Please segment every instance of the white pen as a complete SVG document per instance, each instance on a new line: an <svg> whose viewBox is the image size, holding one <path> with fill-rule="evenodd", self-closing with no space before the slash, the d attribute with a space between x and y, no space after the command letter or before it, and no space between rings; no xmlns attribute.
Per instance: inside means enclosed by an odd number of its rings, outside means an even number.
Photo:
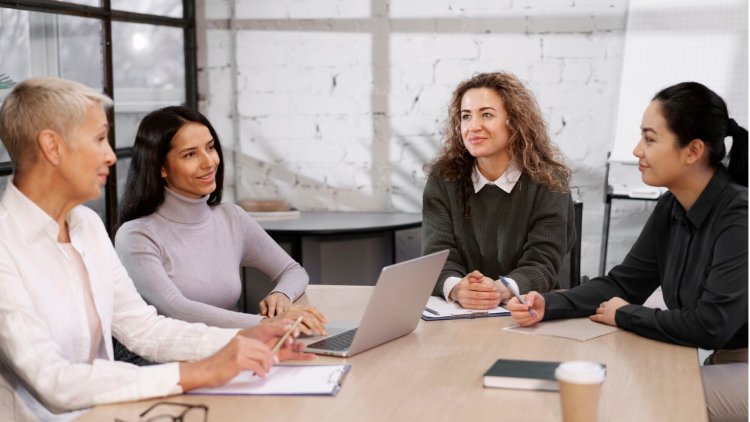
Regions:
<svg viewBox="0 0 750 422"><path fill-rule="evenodd" d="M530 307L528 305L522 297L517 291L517 290L513 288L508 280L503 276L499 274L499 280L504 286L510 290L520 303L527 306L530 314L534 319L537 315L535 311Z"/></svg>

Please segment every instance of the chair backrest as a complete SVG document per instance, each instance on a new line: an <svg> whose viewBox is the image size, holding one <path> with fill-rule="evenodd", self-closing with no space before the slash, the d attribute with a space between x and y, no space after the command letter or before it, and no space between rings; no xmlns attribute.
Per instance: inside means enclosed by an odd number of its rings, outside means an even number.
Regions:
<svg viewBox="0 0 750 422"><path fill-rule="evenodd" d="M581 258L581 240L582 224L583 202L574 199L574 212L576 236L572 249L564 257L557 278L557 288L566 289L578 286L581 282L580 266Z"/></svg>

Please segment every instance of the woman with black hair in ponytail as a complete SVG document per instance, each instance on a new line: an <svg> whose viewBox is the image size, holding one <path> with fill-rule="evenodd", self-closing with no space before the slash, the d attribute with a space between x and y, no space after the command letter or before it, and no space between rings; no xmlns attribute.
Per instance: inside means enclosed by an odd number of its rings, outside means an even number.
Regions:
<svg viewBox="0 0 750 422"><path fill-rule="evenodd" d="M725 102L714 92L699 83L687 82L668 87L657 93L643 115L640 140L633 152L638 159L643 181L649 185L666 187L670 190L661 197L636 242L622 263L603 276L568 291L540 294L532 291L525 296L528 307L513 299L507 305L518 325L529 326L543 320L589 316L594 321L619 327L649 338L713 351L701 369L710 421L747 420L748 375L747 358L748 332L748 160L747 131L729 117ZM667 309L655 309L641 305L660 286ZM727 155L725 137L732 137L732 147ZM529 307L537 312L532 318Z"/></svg>

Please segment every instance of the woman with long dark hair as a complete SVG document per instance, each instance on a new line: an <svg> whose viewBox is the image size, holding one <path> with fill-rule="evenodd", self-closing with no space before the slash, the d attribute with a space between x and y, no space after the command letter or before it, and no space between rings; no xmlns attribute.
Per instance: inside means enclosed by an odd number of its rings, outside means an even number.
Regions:
<svg viewBox="0 0 750 422"><path fill-rule="evenodd" d="M308 275L245 211L235 204L221 203L224 165L220 139L210 123L202 114L183 107L175 106L157 110L145 116L138 128L115 240L116 250L141 295L163 315L191 322L202 322L213 326L238 328L256 325L267 319L303 317L303 330L307 333L323 333L324 318L314 307L293 305L293 301L303 294L308 283ZM235 308L242 290L240 275L241 267L253 267L265 274L277 284L272 292L260 302L261 315L238 312Z"/></svg>
<svg viewBox="0 0 750 422"><path fill-rule="evenodd" d="M671 86L657 93L644 113L641 125L641 138L633 152L638 159L643 181L649 185L666 187L670 190L661 197L636 242L621 264L614 267L609 274L567 291L541 294L532 291L526 297L527 307L513 298L507 306L518 325L529 326L543 320L589 316L594 321L622 328L655 340L714 350L701 370L710 420L747 420L748 258L747 131L729 118L725 102L714 92L699 83L687 82ZM644 301L660 286L668 309L662 310L643 306ZM732 137L732 149L726 154L725 137ZM528 312L528 306L536 311L534 317Z"/></svg>
<svg viewBox="0 0 750 422"><path fill-rule="evenodd" d="M427 168L428 178L423 197L423 254L448 248L450 255L432 293L471 309L488 309L511 297L511 292L496 278L504 277L513 288L525 292L532 290L548 291L554 287L563 256L572 246L575 237L574 212L568 187L571 171L562 161L561 155L548 136L547 129L532 93L514 75L504 72L479 74L459 84L452 95L440 154Z"/></svg>

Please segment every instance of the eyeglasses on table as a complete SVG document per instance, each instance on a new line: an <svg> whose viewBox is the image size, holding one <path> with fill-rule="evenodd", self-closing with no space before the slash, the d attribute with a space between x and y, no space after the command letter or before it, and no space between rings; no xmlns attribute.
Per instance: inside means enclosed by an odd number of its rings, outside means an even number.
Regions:
<svg viewBox="0 0 750 422"><path fill-rule="evenodd" d="M163 401L154 404L140 414L137 422L207 422L208 414L208 406L201 404L192 404ZM115 417L115 422L130 422Z"/></svg>

